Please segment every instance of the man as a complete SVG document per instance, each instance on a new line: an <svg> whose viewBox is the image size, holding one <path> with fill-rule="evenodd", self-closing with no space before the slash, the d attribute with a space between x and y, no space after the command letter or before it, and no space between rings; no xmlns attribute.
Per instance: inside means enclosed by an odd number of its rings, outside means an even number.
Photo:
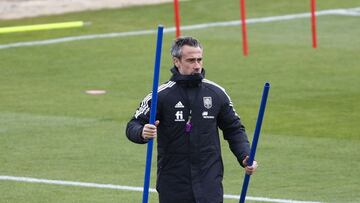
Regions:
<svg viewBox="0 0 360 203"><path fill-rule="evenodd" d="M157 161L157 183L156 188L159 194L159 203L218 203L223 202L223 189L222 185L223 169L218 128L222 129L224 137L228 142L231 150L239 162L245 169L246 173L251 174L255 172L257 165L256 160L252 166L246 166L250 148L245 129L234 109L231 100L222 87L204 78L205 72L202 67L203 61L203 50L199 41L191 37L182 37L174 41L171 51L174 66L171 70L172 76L169 81L158 88L158 97L157 112L155 125L148 124L151 99L151 94L147 95L140 105L134 116L127 125L126 134L129 139L136 143L146 143L150 139L157 138L157 150L158 154Z"/></svg>

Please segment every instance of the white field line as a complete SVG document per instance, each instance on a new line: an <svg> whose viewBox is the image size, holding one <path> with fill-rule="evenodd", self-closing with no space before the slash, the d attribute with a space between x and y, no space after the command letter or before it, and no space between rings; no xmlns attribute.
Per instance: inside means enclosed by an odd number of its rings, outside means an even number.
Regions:
<svg viewBox="0 0 360 203"><path fill-rule="evenodd" d="M105 184L92 183L84 182L71 181L55 180L42 179L26 177L4 176L0 176L0 180L9 181L23 182L34 183L39 183L57 185L71 186L86 187L96 188L111 189L122 190L133 191L137 191L142 192L144 188L140 187L124 186L121 185ZM266 202L281 203L319 203L321 202L305 201L290 200L284 199L276 199L261 197L251 197L247 196L246 198L247 200L256 201ZM230 195L226 194L225 193L224 198L229 199L240 199L239 195ZM155 193L156 191L155 189L151 188L150 187L149 191Z"/></svg>
<svg viewBox="0 0 360 203"><path fill-rule="evenodd" d="M140 30L142 31L121 32L109 33L101 34L87 35L68 37L52 39L48 40L34 41L13 43L0 45L0 49L5 49L18 47L37 46L42 45L55 44L65 42L84 40L96 39L107 38L121 37L132 36L153 34L156 33L156 30ZM292 14L288 15L267 17L247 19L247 24L264 23L270 22L290 20L302 18L306 18L310 17L310 13L301 13L299 14ZM181 26L180 30L190 30L203 29L211 27L239 26L242 23L238 20L236 21L215 22L209 23L200 24L185 26ZM339 15L356 16L360 16L360 7L356 7L358 8L340 9L324 10L316 12L316 16L331 15ZM164 33L173 32L175 31L175 27L164 28Z"/></svg>

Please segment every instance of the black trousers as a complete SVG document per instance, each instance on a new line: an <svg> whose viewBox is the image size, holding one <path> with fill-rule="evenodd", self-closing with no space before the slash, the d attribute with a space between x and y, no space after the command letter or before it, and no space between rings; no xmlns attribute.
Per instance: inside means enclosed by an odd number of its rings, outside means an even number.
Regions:
<svg viewBox="0 0 360 203"><path fill-rule="evenodd" d="M167 194L163 194L159 193L159 203L197 203L194 197L194 195L185 195L180 197L178 196L174 196Z"/></svg>
<svg viewBox="0 0 360 203"><path fill-rule="evenodd" d="M176 197L172 197L169 195L161 195L159 192L159 203L200 203L202 201L196 201L193 195L190 195L186 197L180 197L182 198ZM223 201L219 202L217 203L223 203ZM203 202L206 203L210 203L210 202ZM214 203L212 201L211 203Z"/></svg>

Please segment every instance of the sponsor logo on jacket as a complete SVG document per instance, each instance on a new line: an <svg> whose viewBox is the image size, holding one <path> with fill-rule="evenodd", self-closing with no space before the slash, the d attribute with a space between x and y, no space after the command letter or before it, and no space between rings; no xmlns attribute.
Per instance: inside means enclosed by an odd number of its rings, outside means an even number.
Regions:
<svg viewBox="0 0 360 203"><path fill-rule="evenodd" d="M177 122L181 121L185 121L183 117L183 111L177 111L175 115L175 121L179 121Z"/></svg>
<svg viewBox="0 0 360 203"><path fill-rule="evenodd" d="M206 119L214 119L214 116L209 116L207 111L204 111L202 114L203 118Z"/></svg>
<svg viewBox="0 0 360 203"><path fill-rule="evenodd" d="M184 108L184 106L180 100L175 106L175 108Z"/></svg>

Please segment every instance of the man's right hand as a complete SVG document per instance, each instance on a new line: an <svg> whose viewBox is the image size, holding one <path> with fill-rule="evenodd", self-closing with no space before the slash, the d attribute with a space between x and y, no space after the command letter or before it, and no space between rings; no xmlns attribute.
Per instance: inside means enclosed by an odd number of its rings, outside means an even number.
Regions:
<svg viewBox="0 0 360 203"><path fill-rule="evenodd" d="M155 125L149 124L145 124L143 129L142 134L143 139L148 140L148 139L152 139L156 138L157 134L157 127L159 124L159 120L157 120L156 122L155 120Z"/></svg>

